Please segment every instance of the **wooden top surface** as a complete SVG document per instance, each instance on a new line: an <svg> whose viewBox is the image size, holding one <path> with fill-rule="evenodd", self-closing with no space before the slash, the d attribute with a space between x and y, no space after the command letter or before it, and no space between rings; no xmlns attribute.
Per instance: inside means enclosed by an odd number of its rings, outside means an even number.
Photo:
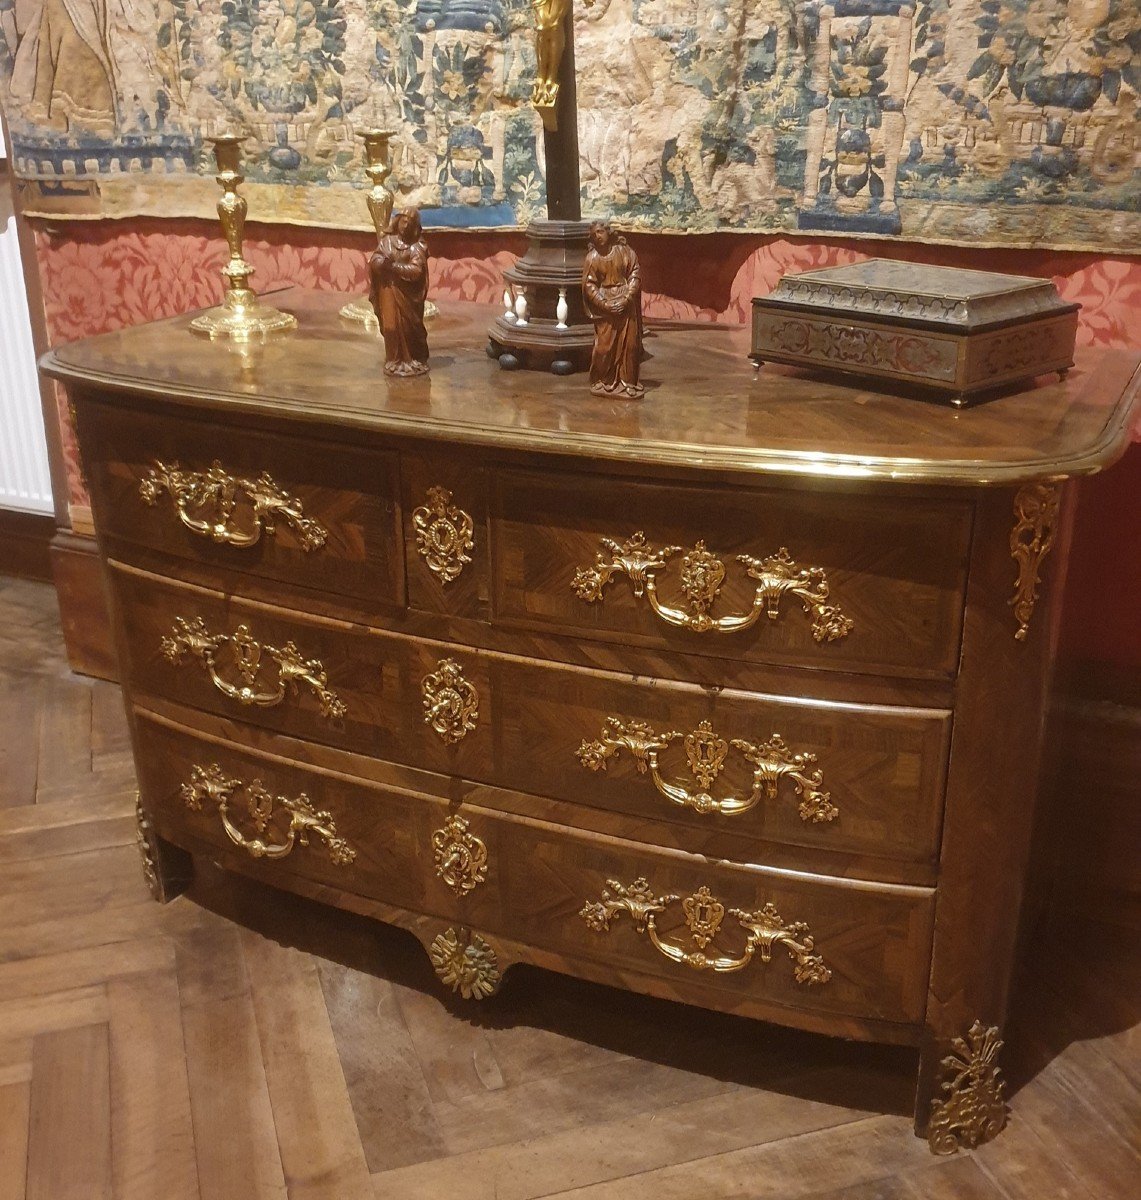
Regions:
<svg viewBox="0 0 1141 1200"><path fill-rule="evenodd" d="M56 348L42 359L43 369L53 377L177 400L209 410L244 411L419 439L646 464L856 480L877 479L960 485L1014 484L1042 477L1090 473L1109 464L1124 451L1141 385L1141 352L1084 349L1065 382L1046 376L1022 390L965 410L824 379L800 370L770 364L753 372L746 329L651 329L642 374L647 393L641 402L592 397L584 373L561 379L544 372L503 372L484 352L494 308L446 303L429 328L433 371L425 378L389 380L382 373L383 352L375 338L338 317L345 296L291 288L273 295L270 302L298 316L298 332L249 347L205 340L189 333L185 316L110 333Z"/></svg>

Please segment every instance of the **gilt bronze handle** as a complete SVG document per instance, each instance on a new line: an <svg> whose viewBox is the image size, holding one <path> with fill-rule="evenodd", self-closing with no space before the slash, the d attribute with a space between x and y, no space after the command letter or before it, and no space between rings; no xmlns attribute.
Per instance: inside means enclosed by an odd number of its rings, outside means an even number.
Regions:
<svg viewBox="0 0 1141 1200"><path fill-rule="evenodd" d="M357 851L338 835L335 823L330 812L316 809L304 792L293 798L281 795L273 796L257 778L248 784L227 776L217 763L207 767L193 766L189 782L181 786L180 795L187 808L199 812L205 803L217 807L227 837L255 858L281 859L290 854L296 844L307 848L313 835L325 842L332 863L339 866L349 865L356 859ZM233 820L231 809L241 791L245 791L245 811L256 832L256 836L246 836ZM285 841L274 841L265 836L271 821L280 811L289 814L289 826L284 835Z"/></svg>
<svg viewBox="0 0 1141 1200"><path fill-rule="evenodd" d="M640 774L649 773L658 792L672 803L703 813L737 814L749 811L763 799L771 803L777 799L779 782L784 778L790 779L800 800L798 812L803 821L813 823L832 822L839 814L823 785L822 772L811 768L817 757L810 753L793 753L778 733L759 745L738 738L727 741L716 733L709 721L703 721L689 734L673 731L658 733L645 721L626 719L608 716L598 741L583 741L576 753L583 766L594 771L607 771L608 763L624 749L631 754ZM753 766L752 790L745 796L712 797L710 790L723 768L731 746ZM697 790L663 778L658 755L680 739L683 743L688 765L697 785Z"/></svg>
<svg viewBox="0 0 1141 1200"><path fill-rule="evenodd" d="M794 976L798 984L824 984L831 978L831 969L814 952L814 941L805 922L785 922L771 902L755 912L726 907L703 885L685 899L677 895L656 896L645 877L640 877L627 887L609 879L599 901L588 901L579 913L590 929L598 933L609 933L611 922L625 913L633 920L637 932L646 934L657 950L668 959L695 969L726 973L744 969L759 952L760 961L769 963L774 945L783 946L794 963ZM662 936L655 919L680 900L692 946L681 945ZM735 955L714 945L726 913L734 917L746 934L743 950Z"/></svg>
<svg viewBox="0 0 1141 1200"><path fill-rule="evenodd" d="M264 533L271 536L276 533L276 522L281 519L292 529L302 549L308 552L324 546L329 533L318 521L305 515L300 501L282 488L265 471L255 478L237 477L224 470L220 462L215 461L208 471L186 471L177 462L168 464L157 460L140 481L140 498L153 507L164 492L171 496L178 518L185 527L215 542L241 548L257 545ZM252 511L253 527L243 528L233 523L241 497Z"/></svg>
<svg viewBox="0 0 1141 1200"><path fill-rule="evenodd" d="M571 586L580 599L589 603L602 602L607 586L616 575L626 574L636 597L645 597L653 610L666 624L700 633L712 631L730 633L749 628L763 615L774 621L780 616L782 598L787 592L797 597L812 620L812 637L818 642L841 640L854 626L838 605L829 602L829 587L823 568L795 563L785 546L763 560L742 553L735 558L746 568L746 575L757 582L751 609L742 614L715 617L709 612L720 593L726 572L725 564L709 551L703 539L683 555L679 580L685 603L681 608L664 604L658 596L657 573L666 567L670 558L683 551L679 546L655 547L640 530L622 543L603 537L594 565L576 570Z"/></svg>
<svg viewBox="0 0 1141 1200"><path fill-rule="evenodd" d="M246 706L271 707L280 704L289 692L296 692L299 683L308 686L317 696L322 716L330 719L342 717L346 711L345 703L328 686L327 674L320 660L303 658L295 643L290 641L280 648L257 642L246 625L239 625L233 634L210 633L201 617L190 621L177 617L170 636L163 638L161 645L163 656L173 665L182 665L189 656L199 659L208 672L215 687L226 696ZM276 666L276 678L270 681L260 679L266 657ZM219 652L225 647L230 649L229 662L223 666L218 661ZM223 671L233 671L238 677L237 682L224 676Z"/></svg>

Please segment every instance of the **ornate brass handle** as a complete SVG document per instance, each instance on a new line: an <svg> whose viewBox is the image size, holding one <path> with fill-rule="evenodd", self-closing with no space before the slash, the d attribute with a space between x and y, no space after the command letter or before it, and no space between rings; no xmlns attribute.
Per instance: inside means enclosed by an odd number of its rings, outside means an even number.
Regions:
<svg viewBox="0 0 1141 1200"><path fill-rule="evenodd" d="M793 962L797 984L824 984L831 978L831 970L814 951L814 941L805 922L785 922L771 902L754 912L725 907L704 885L684 899L676 895L656 896L644 876L627 887L609 879L599 901L588 901L579 914L594 932L609 932L611 921L625 913L631 917L638 933L646 933L657 950L669 959L695 969L729 973L747 967L759 950L761 962L770 962L774 944L784 946ZM657 929L656 917L680 899L693 949L664 939ZM735 956L712 945L727 912L736 919L746 935L743 951Z"/></svg>
<svg viewBox="0 0 1141 1200"><path fill-rule="evenodd" d="M606 771L609 761L625 749L631 753L640 773L649 772L659 793L675 804L703 813L739 814L750 810L762 799L775 802L781 778L790 778L800 799L798 812L803 821L814 823L831 822L839 813L823 785L822 771L810 769L817 757L809 753L794 754L778 733L759 746L739 738L729 742L717 735L709 721L702 721L692 733L655 732L647 722L608 716L599 740L582 742L576 753L583 766L595 771ZM753 786L748 796L715 798L709 792L723 768L731 745L753 766ZM688 765L700 790L694 791L662 777L658 755L679 739L683 741Z"/></svg>
<svg viewBox="0 0 1141 1200"><path fill-rule="evenodd" d="M447 818L442 828L433 832L432 841L436 873L455 894L462 897L472 891L486 880L488 861L487 847L482 840L470 832L468 822L463 818L453 814Z"/></svg>
<svg viewBox="0 0 1141 1200"><path fill-rule="evenodd" d="M276 520L283 520L292 528L302 549L308 552L324 546L329 533L318 521L305 515L300 501L282 488L264 471L254 479L230 475L216 460L207 472L186 471L176 462L167 464L157 460L140 481L140 498L153 507L164 492L168 492L173 500L178 518L185 527L216 542L238 547L249 547L260 541L263 532L271 536L276 533ZM243 494L252 510L253 527L244 529L233 526L234 513Z"/></svg>
<svg viewBox="0 0 1141 1200"><path fill-rule="evenodd" d="M189 782L180 787L180 795L189 810L201 811L204 801L217 808L227 835L234 844L243 848L254 858L278 859L289 855L296 844L308 848L311 836L315 835L325 842L331 862L339 866L349 865L356 859L357 851L338 835L330 812L316 810L304 792L294 798L271 795L257 778L248 784L228 777L217 763L207 767L193 766ZM231 809L237 793L244 789L247 814L254 826L257 836L247 838L232 820ZM290 823L283 842L271 841L264 836L272 818L281 810L288 814Z"/></svg>
<svg viewBox="0 0 1141 1200"><path fill-rule="evenodd" d="M656 573L664 569L670 558L683 550L678 546L655 547L640 530L621 543L609 538L601 538L602 549L598 552L593 566L576 570L571 586L580 599L590 603L603 601L605 589L615 575L628 575L635 597L645 596L654 612L669 625L698 632L731 633L751 627L763 614L775 621L780 615L781 601L786 592L796 596L812 620L812 635L817 642L840 640L852 630L853 623L836 604L828 603L829 587L823 568L796 564L785 547L762 560L742 553L735 557L757 583L752 606L745 614L713 617L709 611L719 595L727 571L723 562L710 552L702 539L681 560L680 585L687 607L672 607L662 603L658 595Z"/></svg>
<svg viewBox="0 0 1141 1200"><path fill-rule="evenodd" d="M280 648L257 642L246 625L239 625L233 634L210 633L201 617L189 621L177 617L170 636L163 638L161 645L163 655L173 665L182 665L188 654L199 659L207 670L215 687L225 695L247 706L271 707L280 704L288 692L295 692L299 683L303 683L313 690L319 700L321 715L327 718L339 718L346 713L345 703L327 685L327 673L318 659L305 660L291 640ZM231 666L239 678L239 682L233 682L222 675L217 656L222 647L230 647ZM271 683L262 682L258 691L258 681L265 656L277 666L277 679Z"/></svg>

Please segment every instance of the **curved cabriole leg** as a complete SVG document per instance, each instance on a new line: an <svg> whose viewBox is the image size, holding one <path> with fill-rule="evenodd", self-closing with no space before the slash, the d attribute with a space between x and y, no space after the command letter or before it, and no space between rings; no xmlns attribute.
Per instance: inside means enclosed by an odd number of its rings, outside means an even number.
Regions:
<svg viewBox="0 0 1141 1200"><path fill-rule="evenodd" d="M986 1027L977 1019L963 1037L955 1037L948 1043L931 1042L924 1049L916 1107L916 1133L927 1138L932 1153L948 1156L963 1148L972 1149L993 1139L1006 1125L1005 1086L996 1058L1003 1045L997 1026Z"/></svg>
<svg viewBox="0 0 1141 1200"><path fill-rule="evenodd" d="M445 985L465 999L482 999L496 993L502 980L497 954L483 938L467 929L457 930L453 926L436 936L427 949L436 974Z"/></svg>
<svg viewBox="0 0 1141 1200"><path fill-rule="evenodd" d="M136 800L136 839L142 862L144 878L153 898L160 903L167 903L183 892L189 884L193 875L192 857L184 851L159 837L155 831L148 815L137 795Z"/></svg>

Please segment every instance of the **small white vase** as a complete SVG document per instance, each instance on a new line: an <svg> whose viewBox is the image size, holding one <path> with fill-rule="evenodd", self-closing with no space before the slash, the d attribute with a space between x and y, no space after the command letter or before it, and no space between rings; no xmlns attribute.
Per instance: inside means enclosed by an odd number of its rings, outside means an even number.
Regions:
<svg viewBox="0 0 1141 1200"><path fill-rule="evenodd" d="M565 288L560 288L558 298L556 309L556 316L557 318L556 329L565 331L568 327L566 321L569 311L567 301Z"/></svg>
<svg viewBox="0 0 1141 1200"><path fill-rule="evenodd" d="M503 295L504 313L504 320L508 323L515 323L514 306L514 302L510 288L505 288Z"/></svg>
<svg viewBox="0 0 1141 1200"><path fill-rule="evenodd" d="M526 295L524 290L520 289L516 296L514 308L516 320L516 324L523 326L528 325L528 307Z"/></svg>

